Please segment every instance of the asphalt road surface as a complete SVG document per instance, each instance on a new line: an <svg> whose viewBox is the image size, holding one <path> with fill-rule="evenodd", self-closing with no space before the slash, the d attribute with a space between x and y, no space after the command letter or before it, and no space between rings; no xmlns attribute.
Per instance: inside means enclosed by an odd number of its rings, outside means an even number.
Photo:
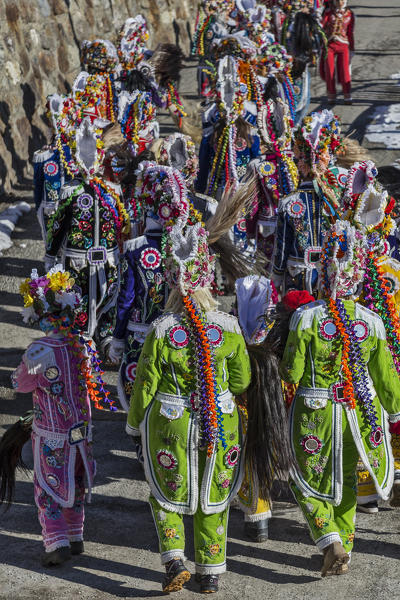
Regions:
<svg viewBox="0 0 400 600"><path fill-rule="evenodd" d="M94 416L94 444L98 467L97 483L94 491L92 504L86 507L85 554L56 569L50 570L41 567L42 542L33 497L32 473L18 478L16 502L6 514L0 513L0 598L10 600L36 599L44 600L134 598L161 597L162 570L159 559L156 534L147 502L148 488L134 456L130 441L124 433L124 413L106 414L97 412ZM234 600L246 598L328 600L334 599L393 600L400 597L400 512L383 505L378 515L358 514L356 541L349 574L344 577L320 579L321 558L310 539L299 510L284 490L274 503L269 540L259 546L244 539L242 514L236 510L231 511L228 548L228 572L221 577L219 598ZM400 71L400 5L398 0L364 1L360 4L349 2L356 14L356 53L353 61L354 105L349 107L338 103L334 111L342 118L344 130L363 142L368 127L377 109L400 101L400 87L389 76ZM0 432L32 405L29 395L16 394L10 387L9 377L26 347L39 334L23 324L19 314L22 305L18 290L20 282L37 266L40 271L43 248L34 211L23 217L13 235L14 244L0 260L1 322L0 353ZM400 153L380 145L366 143L378 165L389 165ZM183 95L194 100L195 63L189 61L182 84ZM324 106L324 86L315 75L313 85L313 109ZM193 571L191 523L187 518L187 551L190 567ZM193 580L178 596L183 599L197 596L197 587ZM32 203L32 188L28 184L18 193L23 198ZM111 391L115 393L115 371L107 374ZM164 120L164 133L173 128ZM27 462L31 461L29 448L25 446Z"/></svg>

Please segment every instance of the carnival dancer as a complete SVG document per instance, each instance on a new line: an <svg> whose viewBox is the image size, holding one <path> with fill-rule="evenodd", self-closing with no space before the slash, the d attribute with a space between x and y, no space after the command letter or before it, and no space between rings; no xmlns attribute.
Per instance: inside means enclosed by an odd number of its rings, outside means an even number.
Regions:
<svg viewBox="0 0 400 600"><path fill-rule="evenodd" d="M378 170L371 160L357 162L349 169L343 199L346 219L362 232L368 242L368 252L363 294L359 301L378 314L382 319L385 327L388 343L398 375L400 376L400 324L398 318L398 310L400 298L400 263L390 253L388 238L396 226L391 214L394 206L394 201L377 181ZM367 513L378 513L378 501L379 497L372 479L361 459L358 465L358 489L357 502L358 510ZM400 427L398 423L390 424L391 442L394 459L394 484L390 504L398 507L400 499Z"/></svg>
<svg viewBox="0 0 400 600"><path fill-rule="evenodd" d="M334 0L331 7L324 12L322 19L322 26L326 34L328 41L328 48L326 58L322 58L320 65L320 71L322 79L326 82L329 103L335 104L336 98L336 85L335 83L336 77L341 84L343 91L345 104L352 104L351 89L351 59L354 53L354 25L355 19L353 11L347 7L347 0Z"/></svg>
<svg viewBox="0 0 400 600"><path fill-rule="evenodd" d="M320 264L320 278L324 299L305 306L295 312L290 323L290 331L280 369L283 380L299 384L290 415L292 445L296 453L298 468L292 471L292 490L307 522L316 545L324 555L321 576L343 574L347 572L355 534L356 492L355 483L358 458L361 457L375 484L378 494L385 499L389 497L393 481L393 463L387 414L391 423L400 421L400 383L386 339L384 324L378 315L354 301L362 286L367 260L366 240L361 232L347 222L338 220L326 234Z"/></svg>
<svg viewBox="0 0 400 600"><path fill-rule="evenodd" d="M137 365L144 341L151 324L163 312L168 295L164 274L165 247L168 227L177 222L188 220L190 208L185 184L181 175L177 170L146 161L140 164L135 189L135 197L145 216L145 229L143 235L127 241L124 245L124 253L121 259L122 279L117 301L116 322L109 350L109 358L115 363L120 364L118 384L118 395L122 406L128 413L130 396L136 375Z"/></svg>
<svg viewBox="0 0 400 600"><path fill-rule="evenodd" d="M277 288L281 289L283 294L290 288L305 289L310 293L317 288L318 276L316 265L319 261L324 234L336 219L340 211L341 188L336 178L328 168L340 143L340 129L338 120L331 111L322 110L304 118L301 127L296 130L295 135L294 152L297 159L300 176L300 185L297 191L281 199L278 206L278 217L272 269L272 278Z"/></svg>
<svg viewBox="0 0 400 600"><path fill-rule="evenodd" d="M218 591L218 575L226 570L225 555L229 504L240 486L242 474L241 463L242 436L240 418L233 396L243 392L250 382L250 368L244 341L237 320L228 314L216 311L216 304L210 293L210 285L214 276L214 258L209 254L206 231L200 222L183 230L175 226L166 247L166 278L172 289L167 306L168 312L153 323L139 360L126 431L133 436L141 435L146 476L151 489L150 502L159 538L161 559L166 569L163 592L178 591L191 576L184 564L185 539L182 515L191 514L194 519L195 561L201 592L208 593Z"/></svg>
<svg viewBox="0 0 400 600"><path fill-rule="evenodd" d="M91 413L90 400L94 400L97 407L101 408L99 391L104 391L100 368L95 353L89 344L85 344L76 332L75 319L81 300L70 274L57 265L44 276L39 277L36 268L20 287L24 300L24 308L22 312L25 322L32 324L38 323L46 335L30 344L23 356L22 361L12 376L13 385L19 393L33 392L33 411L21 419L6 432L0 442L0 502L7 500L11 505L15 483L15 468L23 465L21 455L23 444L32 436L34 467L34 492L45 550L42 560L44 566L60 565L73 555L81 554L84 550L83 540L85 485L84 479L86 475L89 501L95 468L92 452ZM91 374L92 366L98 370L98 378L96 383Z"/></svg>
<svg viewBox="0 0 400 600"><path fill-rule="evenodd" d="M113 328L114 309L119 287L119 254L124 240L124 236L128 237L130 227L129 218L121 199L121 191L118 185L104 179L100 174L105 154L102 145L102 122L85 117L75 129L72 125L69 135L77 138L71 161L66 164L66 170L75 176L61 191L59 207L49 220L47 246L45 260L47 269L54 264L56 255L60 254L64 267L70 271L80 289L82 300L80 315L77 319L82 332L89 337L96 335L96 339L102 345L102 352L111 340Z"/></svg>

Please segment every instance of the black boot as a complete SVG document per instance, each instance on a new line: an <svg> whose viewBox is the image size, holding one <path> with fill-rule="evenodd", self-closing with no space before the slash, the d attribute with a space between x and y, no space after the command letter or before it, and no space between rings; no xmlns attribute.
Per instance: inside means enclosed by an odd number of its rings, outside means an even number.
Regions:
<svg viewBox="0 0 400 600"><path fill-rule="evenodd" d="M262 520L253 522L245 522L245 535L252 541L258 543L264 542L264 541L268 540L268 523L269 519L267 518Z"/></svg>
<svg viewBox="0 0 400 600"><path fill-rule="evenodd" d="M190 579L191 575L183 563L182 559L173 559L165 564L166 571L166 575L163 582L163 592L168 593L181 590L186 582Z"/></svg>
<svg viewBox="0 0 400 600"><path fill-rule="evenodd" d="M65 546L56 549L56 550L44 554L41 561L43 566L56 566L60 565L65 562L71 558L71 551L69 546Z"/></svg>
<svg viewBox="0 0 400 600"><path fill-rule="evenodd" d="M200 593L213 593L218 592L219 575L213 574L200 575Z"/></svg>
<svg viewBox="0 0 400 600"><path fill-rule="evenodd" d="M83 553L84 551L84 544L82 540L80 541L76 541L70 542L71 552L72 555L78 555Z"/></svg>

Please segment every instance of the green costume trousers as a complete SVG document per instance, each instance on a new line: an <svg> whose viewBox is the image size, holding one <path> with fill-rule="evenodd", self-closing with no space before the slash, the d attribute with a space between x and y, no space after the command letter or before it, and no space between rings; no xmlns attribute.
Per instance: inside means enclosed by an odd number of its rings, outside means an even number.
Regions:
<svg viewBox="0 0 400 600"><path fill-rule="evenodd" d="M208 515L204 514L199 506L193 518L196 572L202 574L218 574L226 571L226 544L229 507L222 512ZM154 497L150 496L149 500L158 535L161 558L163 564L174 558L185 559L185 535L183 519L183 515L176 512L170 512L161 507Z"/></svg>
<svg viewBox="0 0 400 600"><path fill-rule="evenodd" d="M292 481L291 488L308 524L312 537L320 551L334 542L341 542L346 552L350 553L353 547L355 531L355 525L357 501L357 481L356 472L358 460L358 452L352 438L350 429L348 425L343 432L343 478L342 499L339 505L335 506L328 502L310 496L306 498Z"/></svg>

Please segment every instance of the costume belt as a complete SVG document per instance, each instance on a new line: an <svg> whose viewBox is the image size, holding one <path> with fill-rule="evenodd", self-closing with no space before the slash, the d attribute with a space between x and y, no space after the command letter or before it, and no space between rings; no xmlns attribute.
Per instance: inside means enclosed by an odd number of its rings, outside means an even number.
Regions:
<svg viewBox="0 0 400 600"><path fill-rule="evenodd" d="M32 426L32 429L35 434L48 440L52 440L59 441L63 442L68 441L70 445L78 443L86 439L90 439L91 435L91 430L90 425L85 425L82 421L70 427L67 431L63 432L56 432L43 429L34 422Z"/></svg>
<svg viewBox="0 0 400 600"><path fill-rule="evenodd" d="M184 407L189 408L191 407L190 396L185 396L177 394L171 394L163 392L158 391L155 396L155 399L162 403L166 403ZM218 395L218 402L224 403L232 399L232 394L228 389Z"/></svg>
<svg viewBox="0 0 400 600"><path fill-rule="evenodd" d="M302 396L303 395L312 398L317 398L330 399L332 396L330 388L321 388L307 387L299 386L297 389L296 395Z"/></svg>

